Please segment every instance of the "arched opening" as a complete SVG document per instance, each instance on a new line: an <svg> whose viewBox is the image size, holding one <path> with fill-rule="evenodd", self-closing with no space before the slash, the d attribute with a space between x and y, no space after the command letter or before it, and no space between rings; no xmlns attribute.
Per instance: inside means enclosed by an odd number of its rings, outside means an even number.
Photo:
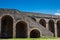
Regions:
<svg viewBox="0 0 60 40"><path fill-rule="evenodd" d="M55 37L55 32L54 25L54 21L53 20L49 20L49 29L54 35Z"/></svg>
<svg viewBox="0 0 60 40"><path fill-rule="evenodd" d="M60 37L60 20L58 21L57 22L57 36Z"/></svg>
<svg viewBox="0 0 60 40"><path fill-rule="evenodd" d="M33 17L30 17L35 21L37 20Z"/></svg>
<svg viewBox="0 0 60 40"><path fill-rule="evenodd" d="M42 26L46 27L46 21L43 19L42 18L39 22Z"/></svg>
<svg viewBox="0 0 60 40"><path fill-rule="evenodd" d="M36 30L32 30L30 33L30 38L39 38L40 36L40 32L39 31L35 29Z"/></svg>
<svg viewBox="0 0 60 40"><path fill-rule="evenodd" d="M25 21L21 21L17 23L16 26L16 38L27 38L27 23L23 22Z"/></svg>
<svg viewBox="0 0 60 40"><path fill-rule="evenodd" d="M13 36L13 18L11 17L12 16L6 15L2 17L1 22L1 38L12 38Z"/></svg>

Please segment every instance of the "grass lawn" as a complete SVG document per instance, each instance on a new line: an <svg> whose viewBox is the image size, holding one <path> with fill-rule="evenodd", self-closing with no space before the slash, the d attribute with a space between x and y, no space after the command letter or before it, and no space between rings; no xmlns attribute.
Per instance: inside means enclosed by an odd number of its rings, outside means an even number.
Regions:
<svg viewBox="0 0 60 40"><path fill-rule="evenodd" d="M11 39L0 39L1 40L60 40L60 38L13 38Z"/></svg>

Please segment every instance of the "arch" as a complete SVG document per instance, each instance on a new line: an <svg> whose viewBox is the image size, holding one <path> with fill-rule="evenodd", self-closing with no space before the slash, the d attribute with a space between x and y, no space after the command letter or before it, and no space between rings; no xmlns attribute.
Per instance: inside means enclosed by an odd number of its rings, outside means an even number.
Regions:
<svg viewBox="0 0 60 40"><path fill-rule="evenodd" d="M27 23L23 21L19 21L16 25L16 38L27 38Z"/></svg>
<svg viewBox="0 0 60 40"><path fill-rule="evenodd" d="M4 15L1 20L1 38L12 38L13 36L13 18L9 15Z"/></svg>
<svg viewBox="0 0 60 40"><path fill-rule="evenodd" d="M36 29L35 29L31 31L30 34L30 38L39 38L40 36L40 32Z"/></svg>
<svg viewBox="0 0 60 40"><path fill-rule="evenodd" d="M35 21L37 20L33 17L30 17Z"/></svg>
<svg viewBox="0 0 60 40"><path fill-rule="evenodd" d="M46 27L46 21L43 19L42 18L39 22L42 26Z"/></svg>
<svg viewBox="0 0 60 40"><path fill-rule="evenodd" d="M49 20L48 26L49 24L49 29L54 35L55 37L55 32L54 25L54 21L53 20Z"/></svg>
<svg viewBox="0 0 60 40"><path fill-rule="evenodd" d="M57 23L57 36L60 37L60 20L58 20Z"/></svg>

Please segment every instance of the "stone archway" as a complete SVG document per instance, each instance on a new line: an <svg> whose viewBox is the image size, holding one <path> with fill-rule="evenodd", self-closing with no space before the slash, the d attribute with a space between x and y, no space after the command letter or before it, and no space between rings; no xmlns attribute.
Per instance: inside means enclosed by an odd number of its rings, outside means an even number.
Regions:
<svg viewBox="0 0 60 40"><path fill-rule="evenodd" d="M16 38L27 38L27 23L26 23L23 21L19 21L16 25Z"/></svg>
<svg viewBox="0 0 60 40"><path fill-rule="evenodd" d="M46 21L43 19L42 18L39 22L42 26L46 27Z"/></svg>
<svg viewBox="0 0 60 40"><path fill-rule="evenodd" d="M60 20L58 21L57 22L57 36L60 37Z"/></svg>
<svg viewBox="0 0 60 40"><path fill-rule="evenodd" d="M49 29L54 35L55 37L55 32L54 25L54 21L53 20L49 20Z"/></svg>
<svg viewBox="0 0 60 40"><path fill-rule="evenodd" d="M13 18L11 17L12 16L6 15L2 17L1 22L1 38L12 38L13 36Z"/></svg>
<svg viewBox="0 0 60 40"><path fill-rule="evenodd" d="M40 32L37 30L35 29L31 31L30 34L30 38L39 38L40 36Z"/></svg>

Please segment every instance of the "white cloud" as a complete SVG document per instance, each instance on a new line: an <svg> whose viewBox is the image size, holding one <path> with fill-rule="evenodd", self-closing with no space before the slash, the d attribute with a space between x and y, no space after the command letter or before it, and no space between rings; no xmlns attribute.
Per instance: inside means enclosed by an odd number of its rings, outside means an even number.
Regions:
<svg viewBox="0 0 60 40"><path fill-rule="evenodd" d="M55 14L54 12L54 15L60 15L60 9L57 9Z"/></svg>
<svg viewBox="0 0 60 40"><path fill-rule="evenodd" d="M60 13L56 13L53 15L60 15Z"/></svg>

